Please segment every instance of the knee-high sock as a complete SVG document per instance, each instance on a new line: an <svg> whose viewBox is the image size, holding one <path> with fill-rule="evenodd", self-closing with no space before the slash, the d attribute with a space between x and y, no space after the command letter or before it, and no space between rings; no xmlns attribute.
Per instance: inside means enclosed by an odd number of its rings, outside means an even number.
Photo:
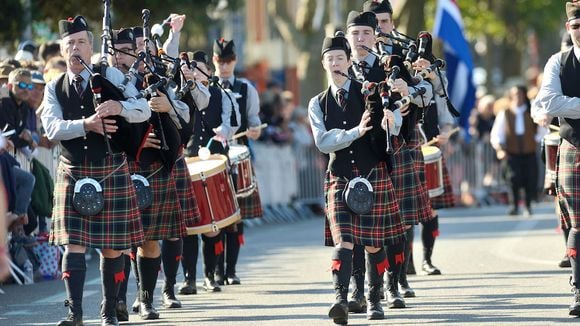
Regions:
<svg viewBox="0 0 580 326"><path fill-rule="evenodd" d="M119 288L118 297L118 301L120 301L127 302L126 295L127 294L128 282L132 265L130 256L128 255L123 254L122 256L124 261L124 279L121 283Z"/></svg>
<svg viewBox="0 0 580 326"><path fill-rule="evenodd" d="M364 284L366 271L365 256L365 250L364 246L360 245L354 245L353 254L352 280L353 288L353 295L364 295Z"/></svg>
<svg viewBox="0 0 580 326"><path fill-rule="evenodd" d="M175 285L176 281L176 277L177 271L182 255L182 239L175 240L177 241L165 240L162 241L162 256L165 279L165 286L171 286Z"/></svg>
<svg viewBox="0 0 580 326"><path fill-rule="evenodd" d="M139 275L140 287L140 301L144 303L152 302L158 274L160 267L161 261L161 257L152 258L148 258L137 255L137 263Z"/></svg>
<svg viewBox="0 0 580 326"><path fill-rule="evenodd" d="M369 301L372 303L376 303L380 302L380 290L383 283L383 276L385 272L389 265L385 251L382 247L378 252L372 254L367 252L367 271L369 282Z"/></svg>
<svg viewBox="0 0 580 326"><path fill-rule="evenodd" d="M331 268L333 276L333 281L335 288L340 287L341 291L346 290L342 299L346 301L346 294L348 293L349 279L352 273L352 259L353 255L352 250L344 248L335 248L332 257L332 263Z"/></svg>
<svg viewBox="0 0 580 326"><path fill-rule="evenodd" d="M82 302L85 278L86 274L86 268L85 253L73 253L66 251L65 252L62 259L62 267L63 275L62 277L64 282L68 300L72 311L82 317Z"/></svg>
<svg viewBox="0 0 580 326"><path fill-rule="evenodd" d="M408 286L407 277L407 269L409 264L411 253L412 244L414 236L414 226L406 230L406 236L404 242L404 259L403 264L401 270L399 274L399 283L405 286Z"/></svg>
<svg viewBox="0 0 580 326"><path fill-rule="evenodd" d="M184 274L185 279L190 280L195 282L196 276L196 269L199 252L199 238L197 234L193 235L187 236L183 239L183 245L182 258L181 262Z"/></svg>
<svg viewBox="0 0 580 326"><path fill-rule="evenodd" d="M386 254L388 261L387 273L388 283L388 289L391 289L396 292L398 291L398 280L402 270L403 264L405 259L404 248L405 244L404 240L400 242L395 244L390 244L386 246Z"/></svg>
<svg viewBox="0 0 580 326"><path fill-rule="evenodd" d="M100 261L100 266L102 285L102 291L105 304L116 306L119 289L125 277L124 265L125 259L123 254L116 258L106 258L102 255Z"/></svg>
<svg viewBox="0 0 580 326"><path fill-rule="evenodd" d="M244 241L244 233L243 222L236 225L237 229L236 232L229 233L226 239L226 249L225 253L226 267L225 276L232 276L236 274L236 267L238 259L241 246Z"/></svg>
<svg viewBox="0 0 580 326"><path fill-rule="evenodd" d="M577 255L580 250L580 233L575 229L571 229L568 239L567 248L568 248L567 252L570 259L572 270L573 279L573 283L577 289L580 289L580 264Z"/></svg>
<svg viewBox="0 0 580 326"><path fill-rule="evenodd" d="M216 272L216 264L218 256L222 254L223 250L223 244L222 240L220 236L212 237L208 237L202 234L202 251L203 255L204 275L209 278L213 280L214 278L214 272Z"/></svg>
<svg viewBox="0 0 580 326"><path fill-rule="evenodd" d="M439 234L438 220L438 216L436 216L429 221L423 223L423 227L421 236L423 244L424 252L424 260L431 262L431 256L435 241L436 238Z"/></svg>
<svg viewBox="0 0 580 326"><path fill-rule="evenodd" d="M217 275L224 276L225 274L225 250L220 253L216 253L215 272ZM220 239L222 245L226 242L229 237L229 233L224 230L221 230L220 234L216 237ZM202 238L203 240L203 235ZM205 255L205 250L204 253Z"/></svg>

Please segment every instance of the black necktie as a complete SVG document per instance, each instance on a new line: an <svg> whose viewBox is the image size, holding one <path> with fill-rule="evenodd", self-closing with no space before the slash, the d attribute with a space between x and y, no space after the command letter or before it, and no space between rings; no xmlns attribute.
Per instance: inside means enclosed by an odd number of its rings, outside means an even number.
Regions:
<svg viewBox="0 0 580 326"><path fill-rule="evenodd" d="M82 98L83 89L82 82L83 84L84 78L80 75L75 75L74 79L73 80L73 84L76 91L80 98L81 96Z"/></svg>
<svg viewBox="0 0 580 326"><path fill-rule="evenodd" d="M346 96L347 92L345 89L341 88L339 88L336 93L336 98L339 105L344 111L346 107Z"/></svg>
<svg viewBox="0 0 580 326"><path fill-rule="evenodd" d="M229 89L230 87L230 82L227 80L223 80L222 85L223 88L225 89Z"/></svg>

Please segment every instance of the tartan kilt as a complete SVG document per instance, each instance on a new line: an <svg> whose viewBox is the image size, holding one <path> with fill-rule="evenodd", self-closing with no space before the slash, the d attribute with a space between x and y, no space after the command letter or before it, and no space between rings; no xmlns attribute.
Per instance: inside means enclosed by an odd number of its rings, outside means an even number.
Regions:
<svg viewBox="0 0 580 326"><path fill-rule="evenodd" d="M415 169L421 183L421 187L418 187L416 191L420 209L419 214L419 218L421 222L426 222L430 220L434 217L431 211L431 199L429 195L426 182L424 157L421 148L421 143L420 141L421 137L418 126L416 126L412 141L407 142L408 149L410 149L415 166Z"/></svg>
<svg viewBox="0 0 580 326"><path fill-rule="evenodd" d="M580 150L563 138L558 150L557 173L556 187L561 221L566 225L575 228L580 226Z"/></svg>
<svg viewBox="0 0 580 326"><path fill-rule="evenodd" d="M141 217L145 239L148 241L160 240L174 238L180 238L186 235L186 228L183 217L181 213L181 207L177 195L175 181L165 167L162 169L163 163L157 161L145 167L140 166L135 162L130 162L129 167L131 174L135 173L139 174L148 179L151 189L153 198L151 206L141 211Z"/></svg>
<svg viewBox="0 0 580 326"><path fill-rule="evenodd" d="M398 201L402 219L405 225L417 225L419 222L419 213L420 209L419 202L416 195L417 189L422 186L417 173L415 173L415 165L410 150L407 148L403 139L399 137L391 137L394 150L393 158L394 166L391 174L391 178L395 192Z"/></svg>
<svg viewBox="0 0 580 326"><path fill-rule="evenodd" d="M184 156L181 156L175 163L172 173L176 186L177 196L180 202L181 212L187 227L195 226L201 219L201 215L195 196L190 174L185 161Z"/></svg>
<svg viewBox="0 0 580 326"><path fill-rule="evenodd" d="M395 244L401 241L404 236L404 227L393 187L385 162L380 162L372 171L367 179L373 187L375 203L370 214L360 216L350 212L343 200L343 192L347 183L346 179L334 175L327 171L325 180L326 208L325 231L325 245L334 246L341 242L346 242L379 248L389 244ZM359 173L355 170L355 174Z"/></svg>
<svg viewBox="0 0 580 326"><path fill-rule="evenodd" d="M263 215L263 210L261 202L257 180L253 166L252 167L252 171L254 174L254 180L256 180L256 185L255 190L250 196L243 198L238 198L238 202L242 219L246 219L261 218Z"/></svg>
<svg viewBox="0 0 580 326"><path fill-rule="evenodd" d="M455 207L455 199L448 170L446 165L446 161L444 157L442 157L442 171L443 177L444 193L431 199L432 209L441 209Z"/></svg>
<svg viewBox="0 0 580 326"><path fill-rule="evenodd" d="M124 154L113 154L97 162L89 162L83 165L77 166L72 165L68 160L61 156L57 171L54 195L54 203L49 241L51 245L77 245L94 248L121 250L140 245L144 242L143 229L135 193L135 189L130 179L128 166ZM92 216L83 216L75 210L72 202L75 182L65 169L77 180L85 177L89 177L99 181L120 166L119 170L102 182L103 193L105 205L103 209L99 214Z"/></svg>

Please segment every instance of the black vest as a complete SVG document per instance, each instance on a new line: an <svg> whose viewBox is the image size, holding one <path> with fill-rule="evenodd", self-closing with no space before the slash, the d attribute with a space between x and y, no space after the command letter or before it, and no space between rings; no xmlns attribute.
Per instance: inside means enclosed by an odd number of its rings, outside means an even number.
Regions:
<svg viewBox="0 0 580 326"><path fill-rule="evenodd" d="M239 122L240 126L237 132L242 132L247 130L248 128L247 106L248 86L246 83L241 81L236 78L234 82L233 87L231 88L234 93L238 93L242 96L236 100L239 106L239 110L241 121ZM248 145L248 138L246 136L238 138L238 140L241 144ZM235 112L231 112L235 116Z"/></svg>
<svg viewBox="0 0 580 326"><path fill-rule="evenodd" d="M205 147L209 141L215 134L212 129L219 127L222 123L221 113L222 115L222 100L229 101L227 98L223 100L221 90L218 86L210 86L208 88L211 94L208 106L205 110L194 110L191 117L194 121L193 131L193 135L187 144L186 153L189 156L196 156L200 147ZM225 154L225 151L220 142L212 141L210 148L211 153L216 153Z"/></svg>
<svg viewBox="0 0 580 326"><path fill-rule="evenodd" d="M381 158L373 148L371 140L371 133L367 132L363 137L357 139L348 147L330 154L330 159L328 169L334 174L342 177L351 178L361 176L366 176L370 171L374 167L381 161ZM340 129L349 130L358 126L364 111L363 99L360 91L362 86L352 82L348 94L346 109L343 111L337 103L329 88L318 96L319 103L324 116L324 123L327 130L336 129ZM360 175L352 175L353 165L358 168ZM375 112L380 111L382 117L382 110L375 110ZM385 153L385 146L381 150ZM373 130L377 129L374 125Z"/></svg>
<svg viewBox="0 0 580 326"><path fill-rule="evenodd" d="M580 83L580 63L577 59L572 50L562 53L561 60L560 79L562 87L562 91L563 95L571 97L576 97L580 98L580 90L578 86ZM560 124L560 136L575 146L580 148L580 119L559 118Z"/></svg>
<svg viewBox="0 0 580 326"><path fill-rule="evenodd" d="M92 92L87 85L80 99L74 88L70 86L68 74L63 74L56 83L55 90L57 99L62 108L63 120L75 120L87 118L95 113ZM104 136L93 132L88 132L85 137L80 137L69 140L65 140L61 141L62 155L68 160L74 163L91 162L102 160L107 154L107 149ZM114 142L110 142L113 153L119 153L121 150L115 146Z"/></svg>

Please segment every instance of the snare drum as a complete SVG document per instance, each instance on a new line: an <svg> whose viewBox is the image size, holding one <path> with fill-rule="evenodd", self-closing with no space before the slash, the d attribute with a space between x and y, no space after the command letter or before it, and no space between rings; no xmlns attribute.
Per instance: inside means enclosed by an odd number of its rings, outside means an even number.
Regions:
<svg viewBox="0 0 580 326"><path fill-rule="evenodd" d="M444 193L443 175L442 164L442 155L440 149L434 146L422 146L421 148L424 158L425 173L427 188L429 193L429 197L432 198L440 195Z"/></svg>
<svg viewBox="0 0 580 326"><path fill-rule="evenodd" d="M232 181L228 173L227 164L227 157L220 155L212 155L206 160L202 160L198 157L186 158L186 162L188 167L194 190L195 196L201 215L200 221L195 225L187 228L187 234L197 234L217 231L226 227L240 220L241 216Z"/></svg>
<svg viewBox="0 0 580 326"><path fill-rule="evenodd" d="M549 174L554 181L556 174L556 169L557 155L558 147L560 143L560 137L558 132L552 132L544 137L545 152L546 174Z"/></svg>
<svg viewBox="0 0 580 326"><path fill-rule="evenodd" d="M236 196L239 198L244 198L250 196L255 191L256 187L254 176L251 163L250 153L248 147L243 145L230 145L228 153L232 167L232 171L236 176Z"/></svg>

